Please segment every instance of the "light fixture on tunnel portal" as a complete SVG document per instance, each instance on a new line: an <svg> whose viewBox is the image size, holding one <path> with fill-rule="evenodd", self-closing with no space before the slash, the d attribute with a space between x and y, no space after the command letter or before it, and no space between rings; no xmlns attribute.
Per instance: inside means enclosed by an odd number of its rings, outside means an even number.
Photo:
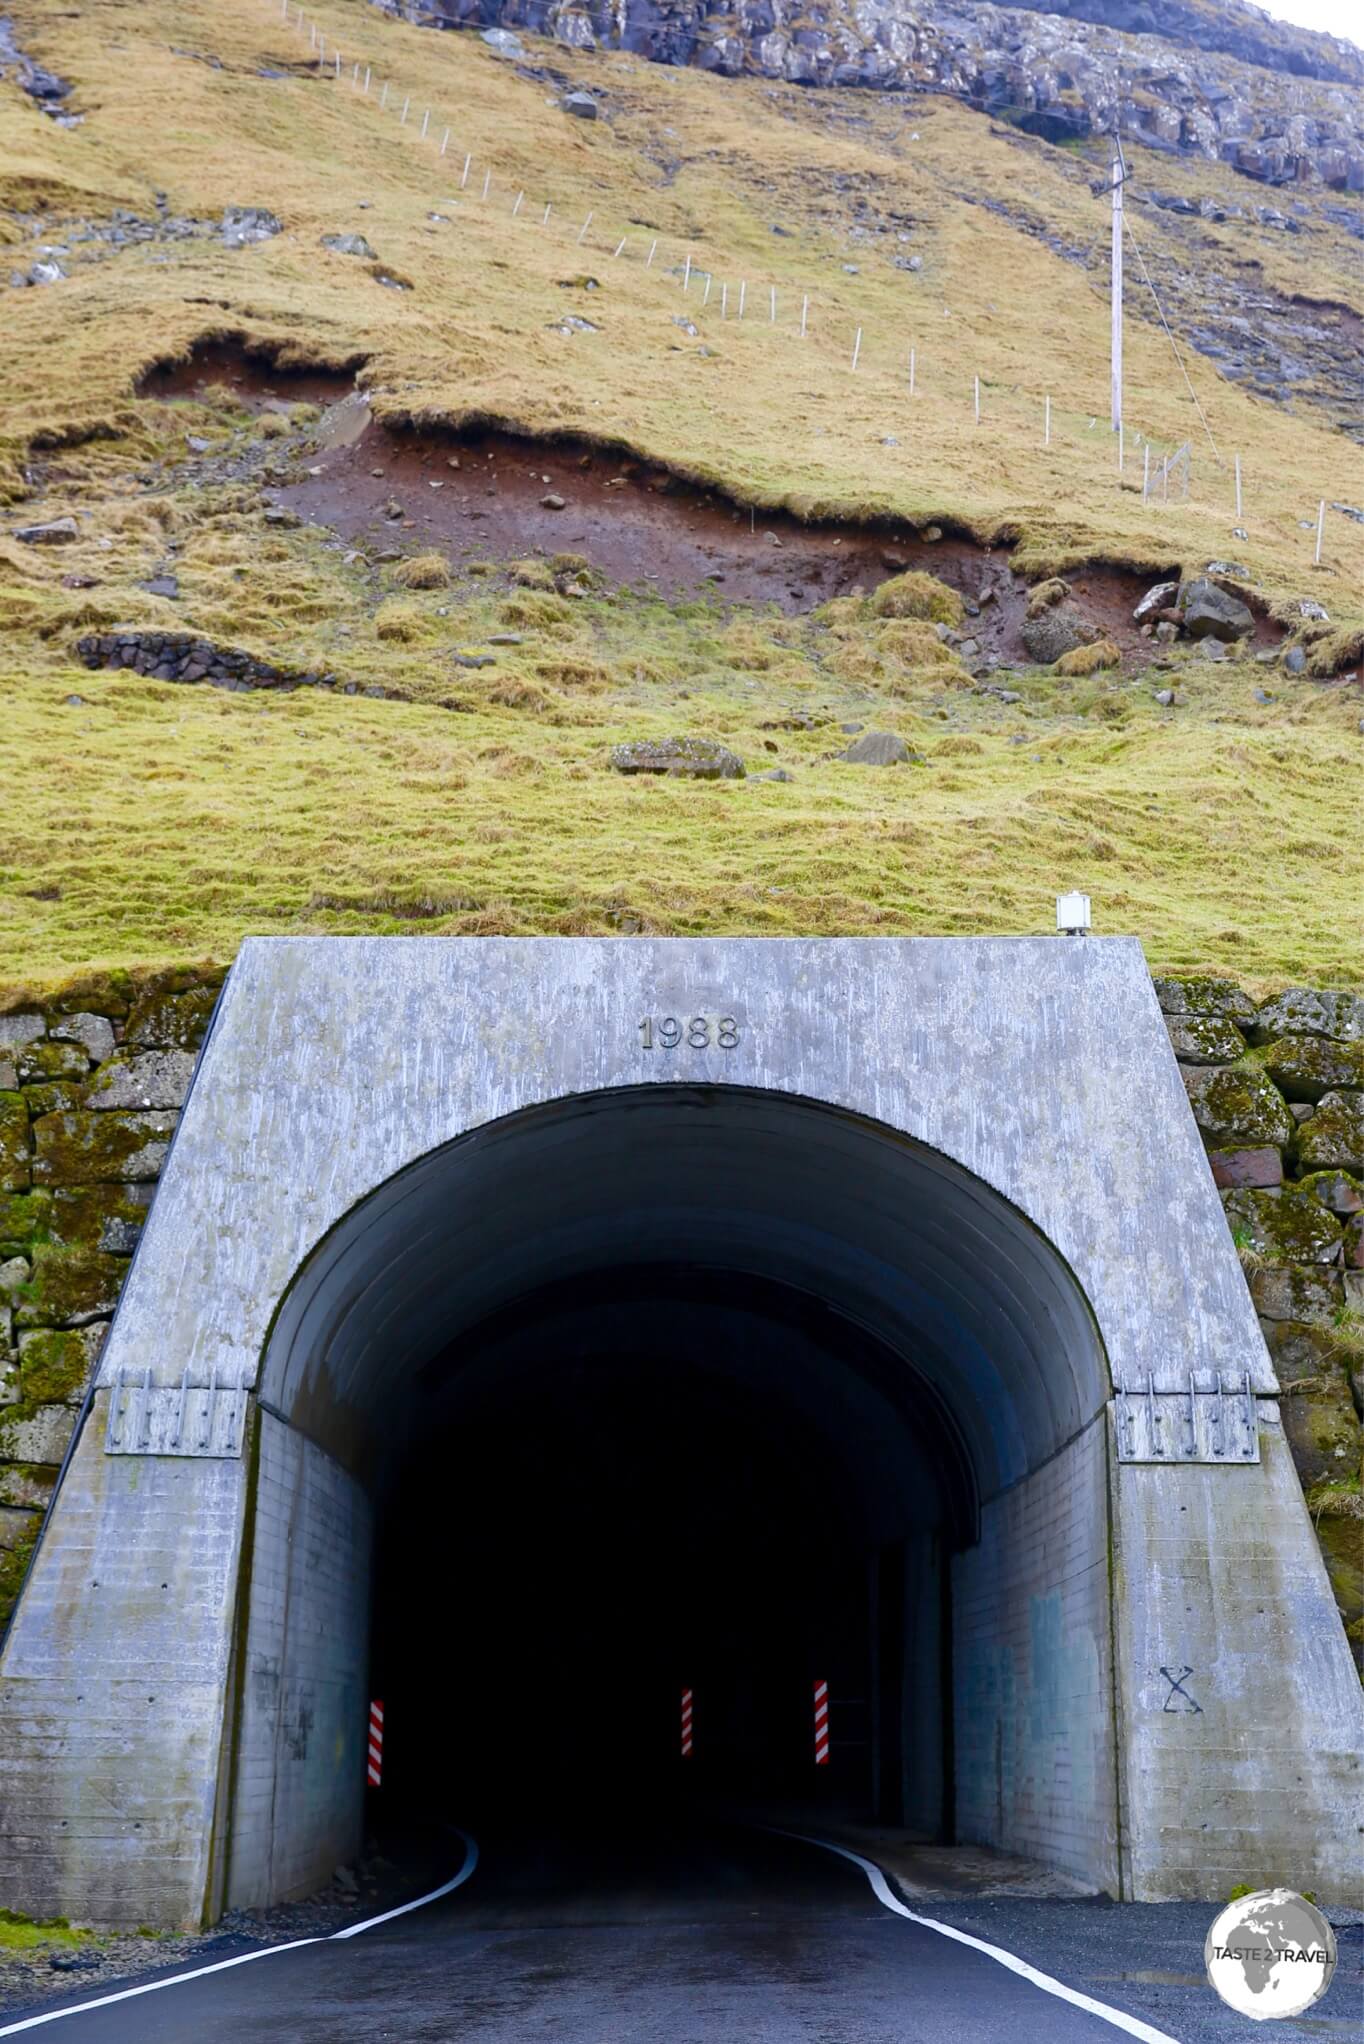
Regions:
<svg viewBox="0 0 1364 2044"><path fill-rule="evenodd" d="M1058 932L1071 936L1082 935L1091 927L1090 899L1085 893L1073 892L1056 897L1056 918Z"/></svg>

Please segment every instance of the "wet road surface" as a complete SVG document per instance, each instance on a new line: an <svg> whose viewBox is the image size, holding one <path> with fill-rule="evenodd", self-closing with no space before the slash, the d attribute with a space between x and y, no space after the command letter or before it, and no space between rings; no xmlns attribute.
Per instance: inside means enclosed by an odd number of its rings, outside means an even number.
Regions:
<svg viewBox="0 0 1364 2044"><path fill-rule="evenodd" d="M520 2044L543 2038L559 2044L712 2044L904 2044L908 2038L955 2044L1005 2037L1020 2044L1108 2044L1122 2032L1099 2017L1068 2005L983 1955L887 1911L857 1868L808 1845L744 1831L697 1830L642 1841L639 1836L486 1839L474 1876L454 1894L353 1938L312 1943L109 2005L74 2009L35 2032L66 2044L241 2044L256 2038L300 2044L389 2039L411 2044Z"/></svg>

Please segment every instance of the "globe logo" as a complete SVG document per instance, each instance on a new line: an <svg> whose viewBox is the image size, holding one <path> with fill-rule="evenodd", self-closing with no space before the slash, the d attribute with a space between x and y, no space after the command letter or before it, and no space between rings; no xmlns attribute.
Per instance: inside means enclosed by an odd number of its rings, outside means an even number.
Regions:
<svg viewBox="0 0 1364 2044"><path fill-rule="evenodd" d="M1293 2017L1308 2009L1327 1991L1336 1965L1334 1933L1320 1911L1302 1896L1283 1887L1246 1894L1226 1906L1215 1919L1205 1942L1205 1961L1210 1982L1230 2008L1254 2020Z"/></svg>

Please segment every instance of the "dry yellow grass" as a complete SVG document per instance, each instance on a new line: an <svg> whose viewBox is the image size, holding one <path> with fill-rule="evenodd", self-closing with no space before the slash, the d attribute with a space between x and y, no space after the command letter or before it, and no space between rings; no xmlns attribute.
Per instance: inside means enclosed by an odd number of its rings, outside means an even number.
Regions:
<svg viewBox="0 0 1364 2044"><path fill-rule="evenodd" d="M263 529L254 492L194 492L180 474L187 418L234 444L290 427L243 420L228 401L182 415L133 394L141 371L213 334L239 335L297 362L362 368L378 414L393 420L488 420L626 445L760 505L949 522L1012 548L1031 573L1098 556L1158 567L1235 554L1275 601L1317 596L1348 635L1359 622L1358 529L1333 519L1320 571L1301 520L1357 489L1357 452L1309 418L1291 418L1190 364L1224 456L1243 454L1249 539L1231 539L1231 475L1196 441L1192 502L1155 511L1119 481L1105 411L1107 310L1100 284L955 191L1010 191L1072 240L1102 232L1081 164L942 102L914 103L913 124L874 95L807 94L544 48L558 75L601 91L610 119L577 124L472 36L435 36L338 0L314 10L346 57L395 82L386 113L337 79L308 75L296 33L265 10L216 0L89 0L77 16L19 18L21 41L76 84L83 126L61 131L0 90L0 202L48 221L155 206L207 219L233 203L271 207L286 231L238 252L207 238L110 252L57 286L8 295L0 486L26 516L78 515L81 545L43 556L0 535L1 980L40 985L87 965L229 954L246 929L1024 930L1044 927L1057 889L1088 885L1103 927L1136 929L1158 966L1359 981L1359 708L1304 681L1258 704L1259 669L1191 673L1187 710L1163 716L1144 682L1033 680L1014 709L975 699L897 624L835 628L558 594L546 563L525 562L514 580L384 593L314 534ZM287 663L328 668L412 699L229 696L83 671L69 655L80 629L167 619L141 589L174 540L184 625ZM691 728L797 773L795 784L693 788L619 782L604 765L612 741ZM1134 320L1128 338L1128 416L1162 448L1199 432L1161 334ZM831 764L837 733L764 730L807 703L903 728L929 764L887 775ZM489 676L451 675L442 649L508 628L529 638ZM1349 280L1277 243L1265 258L1281 288L1345 295ZM400 291L318 241L362 231ZM897 223L911 219L920 273L895 269ZM679 275L687 256L717 279L706 308ZM464 150L494 178L459 189ZM1041 446L1042 395L1051 392L1054 442ZM1205 172L1161 165L1166 187ZM904 389L912 344L920 397Z"/></svg>

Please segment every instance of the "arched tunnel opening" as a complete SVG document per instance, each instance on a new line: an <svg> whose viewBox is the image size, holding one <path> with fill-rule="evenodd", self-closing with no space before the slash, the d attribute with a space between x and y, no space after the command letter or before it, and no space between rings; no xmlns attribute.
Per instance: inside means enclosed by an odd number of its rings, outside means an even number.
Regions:
<svg viewBox="0 0 1364 2044"><path fill-rule="evenodd" d="M366 1700L385 1704L382 1809L486 1823L649 1820L681 1808L822 1809L1026 1853L1105 1883L1113 1862L1116 1824L1104 1419L1109 1379L1091 1309L1061 1256L1015 1208L953 1160L843 1109L748 1088L658 1086L575 1097L497 1121L397 1172L317 1246L281 1305L265 1354L255 1546L226 1898L242 1903L302 1891L353 1852L365 1819ZM243 1791L267 1743L273 1787L268 1809ZM821 1750L816 1684L827 1684L827 1758ZM306 1717L306 1738L287 1735L291 1709ZM256 1594L285 1573L284 1601ZM269 1699L251 1675L277 1670Z"/></svg>

